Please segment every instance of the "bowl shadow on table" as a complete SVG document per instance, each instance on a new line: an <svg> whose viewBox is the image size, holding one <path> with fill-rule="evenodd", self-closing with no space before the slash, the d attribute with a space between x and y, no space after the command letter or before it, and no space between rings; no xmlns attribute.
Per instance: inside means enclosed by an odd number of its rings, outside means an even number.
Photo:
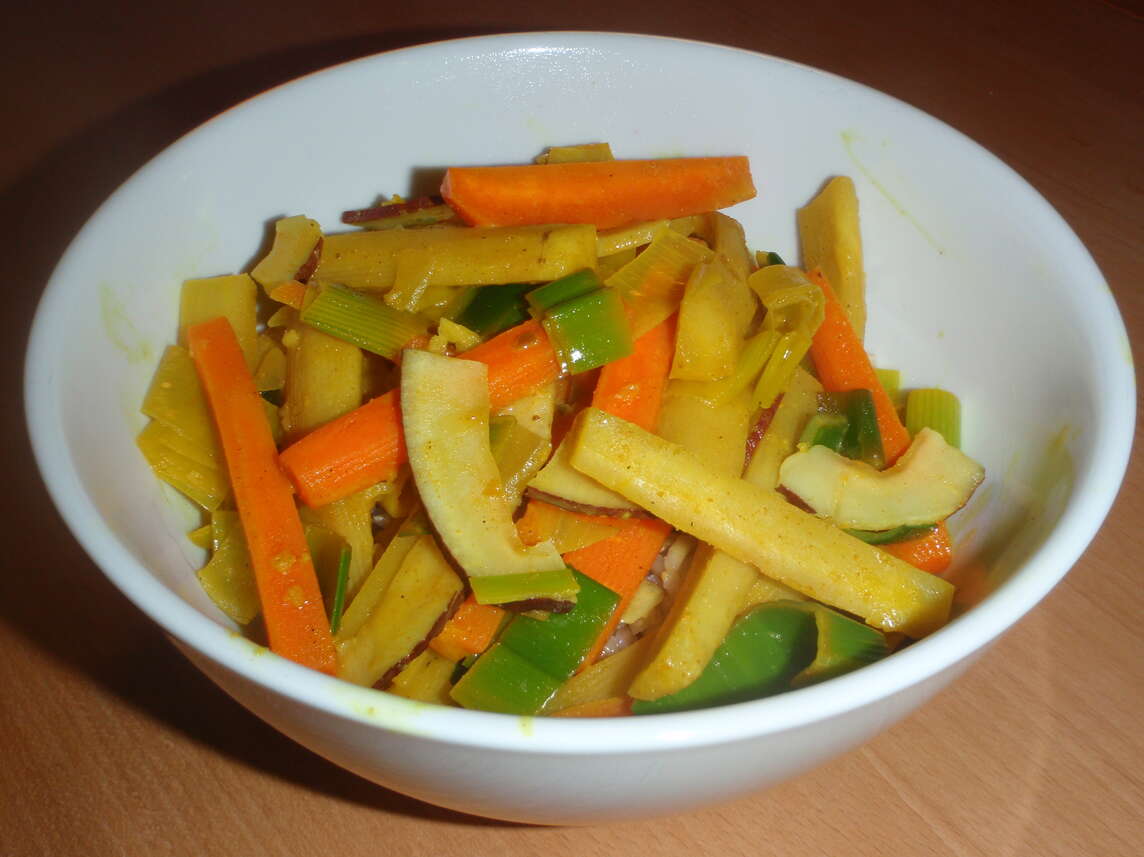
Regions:
<svg viewBox="0 0 1144 857"><path fill-rule="evenodd" d="M82 673L140 712L231 758L310 790L386 811L452 824L505 825L431 806L376 786L318 757L271 729L220 691L163 640L163 634L116 591L67 532L40 479L31 455L21 408L10 407L0 423L0 442L9 459L7 491L0 492L0 517L9 535L9 550L20 555L11 572L0 575L0 621L67 668ZM202 74L132 104L61 142L0 193L0 226L8 237L9 270L20 272L21 288L7 291L0 347L0 382L12 400L22 388L23 349L41 289L66 246L95 208L137 168L180 136L231 105L275 85L329 65L386 50L440 39L482 34L485 30L401 30L290 48Z"/></svg>

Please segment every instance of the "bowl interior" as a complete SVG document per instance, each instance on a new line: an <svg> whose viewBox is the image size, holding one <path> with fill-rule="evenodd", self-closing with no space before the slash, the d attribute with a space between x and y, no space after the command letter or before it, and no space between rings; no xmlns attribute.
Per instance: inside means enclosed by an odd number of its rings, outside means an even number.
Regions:
<svg viewBox="0 0 1144 857"><path fill-rule="evenodd" d="M447 165L525 162L549 145L608 140L619 157L749 154L760 196L730 211L744 223L751 246L798 259L794 214L831 175L850 174L858 185L869 292L869 345L879 366L901 369L906 386L943 386L963 399L965 449L987 466L988 482L957 521L959 610L1018 591L996 618L948 656L965 655L1019 616L1066 571L1101 522L1123 473L1131 431L1132 361L1116 307L1091 259L1054 211L1007 167L950 128L884 95L802 66L729 49L664 39L565 34L474 39L406 50L337 67L270 92L217 117L147 165L100 209L61 262L44 297L28 357L29 417L38 459L69 524L111 578L173 633L195 645L240 646L192 575L203 559L183 536L200 521L188 503L153 478L133 442L144 421L137 409L163 347L174 338L181 280L249 269L279 216L303 213L336 230L340 211L434 185Z"/></svg>

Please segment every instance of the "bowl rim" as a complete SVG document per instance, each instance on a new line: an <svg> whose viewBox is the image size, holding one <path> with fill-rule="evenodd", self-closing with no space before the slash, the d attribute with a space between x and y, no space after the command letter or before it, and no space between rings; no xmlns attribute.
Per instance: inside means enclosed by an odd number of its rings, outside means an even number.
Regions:
<svg viewBox="0 0 1144 857"><path fill-rule="evenodd" d="M74 238L53 271L35 313L26 352L24 393L27 424L35 459L55 505L74 536L113 584L166 632L215 663L272 692L332 715L447 744L555 754L632 753L704 746L789 730L853 711L928 680L966 660L1006 631L1048 593L1080 557L1108 515L1126 471L1135 428L1135 381L1127 335L1113 297L1091 255L1055 209L1019 174L970 137L912 105L858 82L800 63L746 49L675 37L589 31L538 31L475 36L431 42L378 53L317 70L239 102L188 132L143 165L100 206ZM803 69L886 101L891 109L908 112L957 136L1002 169L1059 234L1061 251L1095 293L1086 322L1112 336L1098 343L1102 407L1094 423L1093 454L1087 468L1077 473L1074 491L1055 528L1016 574L981 603L940 630L887 659L829 682L763 699L704 710L609 720L605 730L599 721L517 716L436 706L361 687L308 670L258 647L196 610L139 563L103 522L72 464L52 383L51 347L70 275L69 262L119 198L170 155L250 103L315 80L350 73L355 66L392 62L416 53L430 57L464 51L502 54L507 51L588 48L622 51L625 45L659 43L672 50L741 54L764 66L775 63Z"/></svg>

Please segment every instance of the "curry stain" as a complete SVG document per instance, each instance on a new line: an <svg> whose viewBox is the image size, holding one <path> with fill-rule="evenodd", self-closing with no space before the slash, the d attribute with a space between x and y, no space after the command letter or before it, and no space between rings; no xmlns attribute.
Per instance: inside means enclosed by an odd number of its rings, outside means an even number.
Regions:
<svg viewBox="0 0 1144 857"><path fill-rule="evenodd" d="M126 356L129 363L139 364L151 361L155 352L153 346L142 336L129 317L125 306L112 288L105 283L99 286L101 317L106 335L113 345Z"/></svg>
<svg viewBox="0 0 1144 857"><path fill-rule="evenodd" d="M874 174L857 155L854 148L855 144L860 140L860 136L856 131L848 129L840 132L840 137L847 155L857 168L874 187L907 222L911 224L940 255L945 255L946 250L921 223L889 190ZM883 143L883 148L888 144Z"/></svg>

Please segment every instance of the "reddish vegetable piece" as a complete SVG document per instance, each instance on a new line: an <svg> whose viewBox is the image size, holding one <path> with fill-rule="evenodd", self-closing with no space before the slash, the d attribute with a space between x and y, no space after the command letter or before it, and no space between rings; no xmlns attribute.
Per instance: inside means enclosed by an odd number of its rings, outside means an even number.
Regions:
<svg viewBox="0 0 1144 857"><path fill-rule="evenodd" d="M591 223L601 230L639 222L682 217L725 208L756 196L746 156L720 157L613 161L489 167L455 167L448 170L441 188L442 196L469 225L514 226L556 223Z"/></svg>
<svg viewBox="0 0 1144 857"><path fill-rule="evenodd" d="M300 439L280 454L281 465L304 503L311 507L323 506L376 483L393 479L399 466L407 460L397 391L391 391L322 426ZM489 368L488 375L490 406L495 410L559 377L562 370L551 345L539 322L530 321L510 329L464 353L464 358L485 363Z"/></svg>
<svg viewBox="0 0 1144 857"><path fill-rule="evenodd" d="M824 319L813 337L810 352L819 378L825 390L833 392L867 389L871 391L884 450L886 465L892 464L910 445L910 436L902 422L892 401L878 379L864 346L851 324L841 303L819 268L808 272L808 277L821 288L826 298Z"/></svg>
<svg viewBox="0 0 1144 857"><path fill-rule="evenodd" d="M941 522L931 531L913 539L885 544L879 547L896 557L924 571L939 574L947 570L952 561L953 551L952 541L945 523Z"/></svg>
<svg viewBox="0 0 1144 857"><path fill-rule="evenodd" d="M329 675L336 671L336 653L318 583L290 485L278 468L277 453L263 405L231 326L225 318L220 317L191 326L187 332L188 344L216 422L255 576L271 651Z"/></svg>
<svg viewBox="0 0 1144 857"><path fill-rule="evenodd" d="M592 405L651 431L655 430L674 353L676 316L674 315L635 340L633 353L602 367L593 395Z"/></svg>
<svg viewBox="0 0 1144 857"><path fill-rule="evenodd" d="M613 518L608 522L616 526L617 534L563 556L568 565L618 594L620 599L584 660L583 667L593 663L614 631L640 583L647 575L672 528L663 521L652 518L631 518L619 520Z"/></svg>
<svg viewBox="0 0 1144 857"><path fill-rule="evenodd" d="M467 656L484 652L493 642L506 614L506 610L494 605L482 605L477 603L474 596L470 593L454 614L444 625L439 633L429 642L429 646L439 654L453 661L457 661Z"/></svg>

